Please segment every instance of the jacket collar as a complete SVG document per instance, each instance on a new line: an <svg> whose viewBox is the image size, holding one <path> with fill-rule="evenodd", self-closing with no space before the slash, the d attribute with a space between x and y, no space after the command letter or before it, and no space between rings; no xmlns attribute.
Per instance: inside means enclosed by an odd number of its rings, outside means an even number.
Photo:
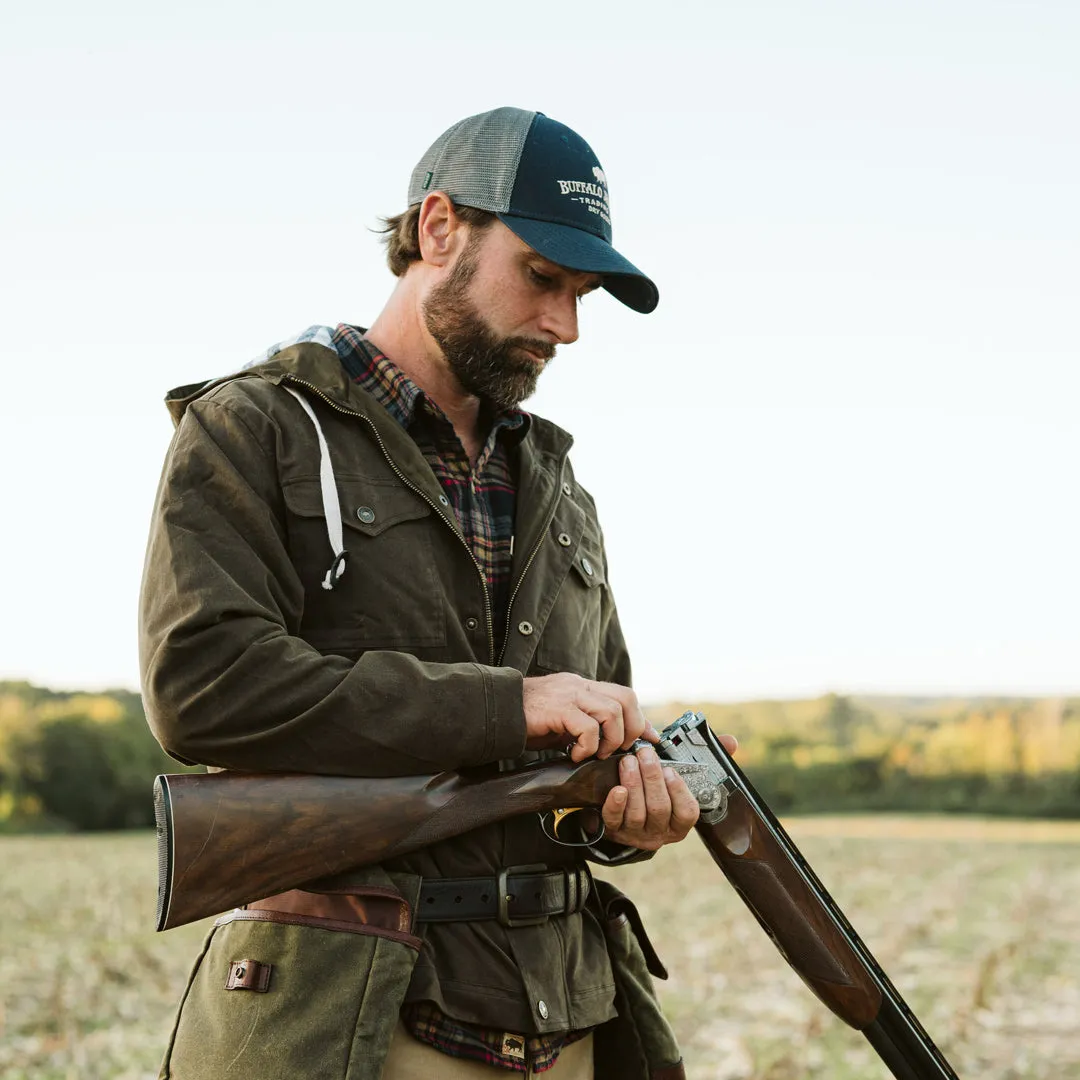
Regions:
<svg viewBox="0 0 1080 1080"><path fill-rule="evenodd" d="M336 352L320 344L305 342L283 349L268 360L210 381L185 385L169 391L164 400L174 422L178 424L188 405L225 383L244 378L258 377L277 385L285 381L307 388L341 410L361 414L369 420L384 439L397 443L401 435L401 427L370 395L351 380ZM565 456L573 442L572 436L558 425L530 413L531 421L526 439L534 455L559 459Z"/></svg>

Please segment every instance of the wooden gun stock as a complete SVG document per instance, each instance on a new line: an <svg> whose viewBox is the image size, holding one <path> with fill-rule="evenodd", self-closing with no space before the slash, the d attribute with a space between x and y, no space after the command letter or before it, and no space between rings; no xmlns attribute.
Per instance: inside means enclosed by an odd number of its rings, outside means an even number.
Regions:
<svg viewBox="0 0 1080 1080"><path fill-rule="evenodd" d="M565 807L599 806L618 779L618 762L614 757L575 764L568 760L544 763L515 772L478 779L450 771L436 775L375 778L282 774L217 773L160 775L154 783L159 872L157 930L167 930L322 878L402 855L475 828L521 814Z"/></svg>

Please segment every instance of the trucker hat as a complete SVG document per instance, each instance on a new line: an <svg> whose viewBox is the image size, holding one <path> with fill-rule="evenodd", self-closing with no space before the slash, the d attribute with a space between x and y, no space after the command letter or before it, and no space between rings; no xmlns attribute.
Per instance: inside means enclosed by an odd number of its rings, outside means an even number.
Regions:
<svg viewBox="0 0 1080 1080"><path fill-rule="evenodd" d="M658 304L658 289L650 279L613 248L607 177L594 152L574 130L537 112L505 107L460 120L437 139L413 170L408 193L409 206L418 204L432 191L444 191L454 202L493 213L525 243L549 260L570 269L602 275L604 288L628 307L647 314Z"/></svg>

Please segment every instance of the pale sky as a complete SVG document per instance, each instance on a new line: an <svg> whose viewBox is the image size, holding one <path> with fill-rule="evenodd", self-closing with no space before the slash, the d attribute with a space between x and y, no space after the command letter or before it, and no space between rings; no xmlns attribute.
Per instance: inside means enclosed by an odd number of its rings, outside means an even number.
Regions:
<svg viewBox="0 0 1080 1080"><path fill-rule="evenodd" d="M595 148L610 181L616 246L658 282L662 301L654 316L638 316L601 292L584 303L581 341L561 351L529 406L575 433L575 472L596 498L608 541L611 575L644 700L805 695L829 690L978 693L1080 692L1080 601L1077 418L1080 401L1080 4L957 0L567 4L434 4L45 2L0 15L0 289L5 343L0 421L3 513L0 675L61 687L137 686L135 620L142 556L158 472L172 429L161 399L167 388L223 373L311 323L371 322L393 283L370 227L404 207L409 172L424 150L454 120L503 104L540 110L578 130Z"/></svg>

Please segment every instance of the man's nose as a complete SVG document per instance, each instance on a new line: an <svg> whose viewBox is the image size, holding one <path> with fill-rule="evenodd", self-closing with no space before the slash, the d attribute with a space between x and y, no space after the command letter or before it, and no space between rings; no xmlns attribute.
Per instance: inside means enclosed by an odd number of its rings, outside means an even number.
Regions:
<svg viewBox="0 0 1080 1080"><path fill-rule="evenodd" d="M554 336L556 344L571 344L578 339L578 300L576 294L564 294L551 302L545 312L541 325L543 331Z"/></svg>

